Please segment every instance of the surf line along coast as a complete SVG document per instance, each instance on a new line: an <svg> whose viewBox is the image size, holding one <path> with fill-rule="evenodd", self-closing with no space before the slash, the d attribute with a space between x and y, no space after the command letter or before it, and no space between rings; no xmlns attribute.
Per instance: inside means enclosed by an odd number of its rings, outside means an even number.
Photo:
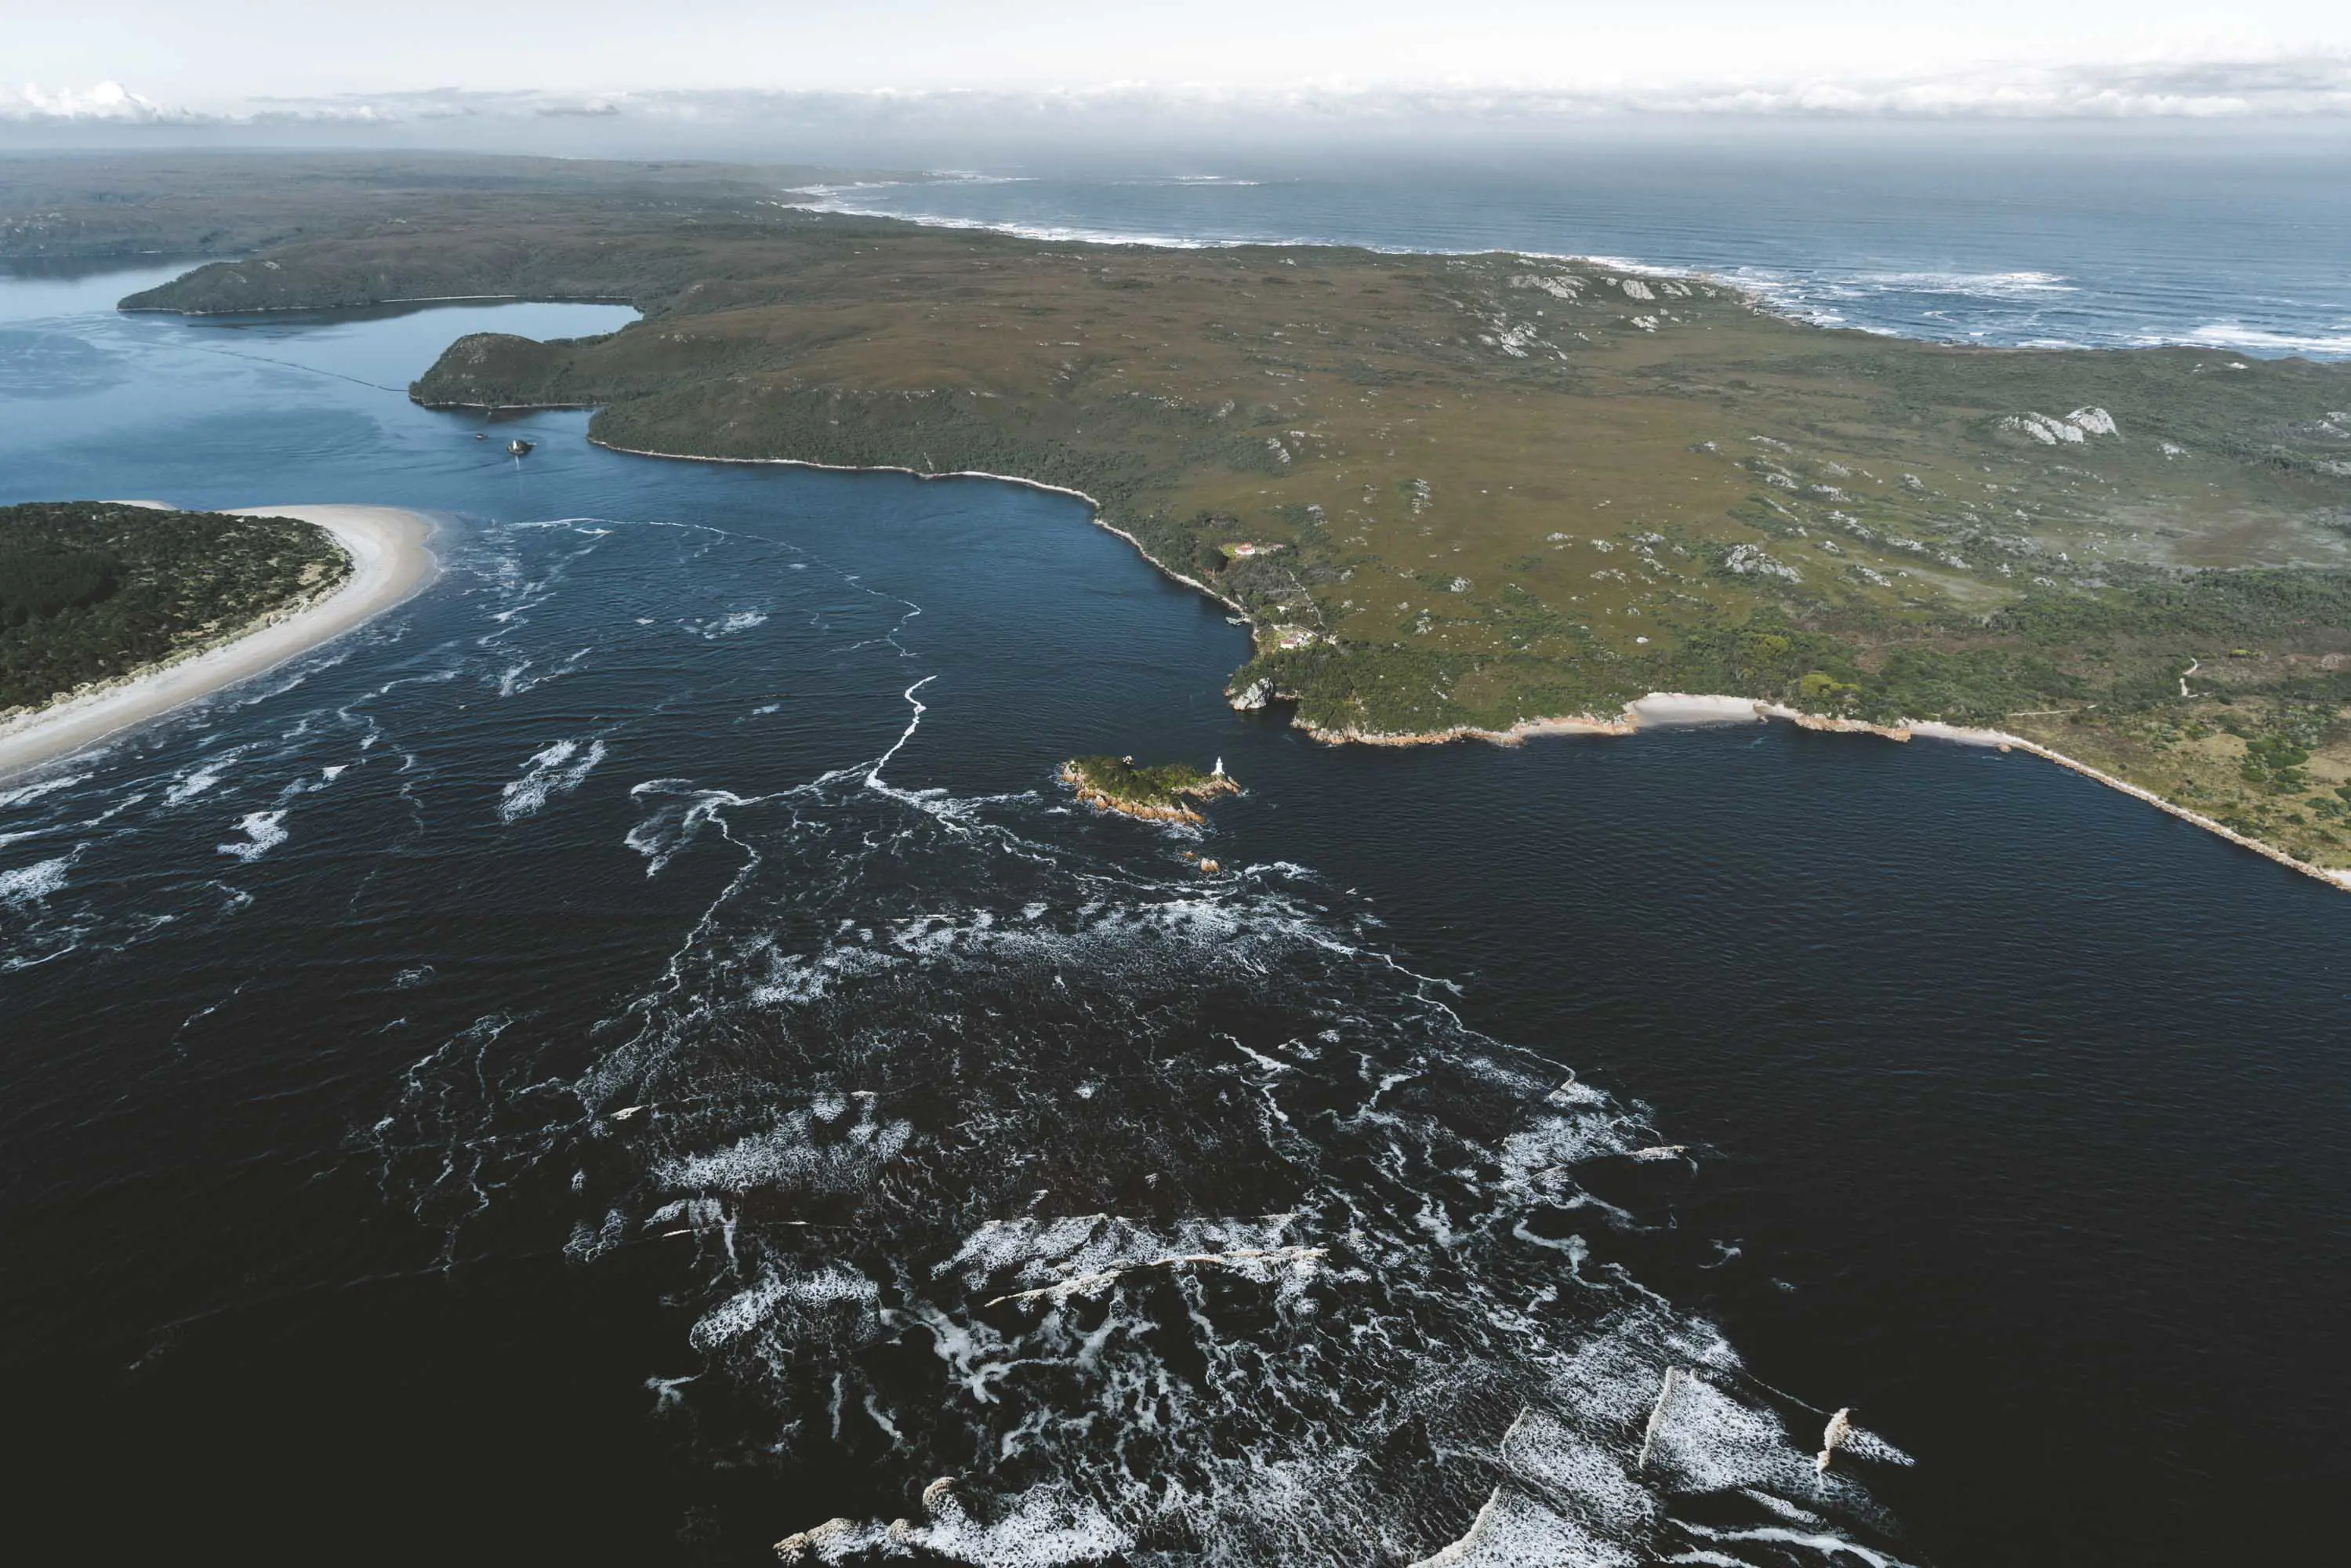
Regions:
<svg viewBox="0 0 2351 1568"><path fill-rule="evenodd" d="M286 517L315 525L331 536L350 559L351 570L338 587L319 598L268 617L222 642L77 691L61 700L0 724L0 779L63 758L318 648L412 597L437 576L440 564L428 547L435 524L423 514L386 506L304 505L223 509L232 516ZM135 503L165 511L177 509L161 503Z"/></svg>

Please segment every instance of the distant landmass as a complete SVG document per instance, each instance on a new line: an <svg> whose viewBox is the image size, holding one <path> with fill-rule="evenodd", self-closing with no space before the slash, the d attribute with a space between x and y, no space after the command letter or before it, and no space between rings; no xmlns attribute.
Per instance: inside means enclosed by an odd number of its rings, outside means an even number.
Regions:
<svg viewBox="0 0 2351 1568"><path fill-rule="evenodd" d="M1953 348L1798 325L1716 279L1508 254L1450 257L1285 246L1181 249L1065 244L797 211L742 170L607 166L592 180L505 160L498 201L444 203L416 190L124 301L130 308L231 312L464 296L629 298L647 319L612 336L554 343L486 334L457 341L412 390L434 407L594 406L593 439L650 455L994 474L1080 492L1163 568L1223 600L1253 626L1256 653L1229 685L1237 706L1294 704L1297 722L1328 740L1424 740L1617 723L1626 704L1656 691L1749 697L1838 726L1970 726L2030 739L2319 869L2351 865L2351 371L2186 348L2104 352ZM225 229L260 194L230 182L217 199ZM341 209L341 175L319 174L321 211Z"/></svg>

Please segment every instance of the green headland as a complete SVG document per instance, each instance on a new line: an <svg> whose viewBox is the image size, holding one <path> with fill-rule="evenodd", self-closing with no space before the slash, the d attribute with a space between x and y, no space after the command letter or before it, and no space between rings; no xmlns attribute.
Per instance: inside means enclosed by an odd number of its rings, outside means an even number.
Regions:
<svg viewBox="0 0 2351 1568"><path fill-rule="evenodd" d="M117 679L173 656L232 639L256 623L308 602L342 584L350 572L350 559L325 530L296 519L165 511L105 503L53 503L0 507L0 718L47 705L86 685Z"/></svg>
<svg viewBox="0 0 2351 1568"><path fill-rule="evenodd" d="M2319 868L2351 868L2351 371L2189 348L2096 352L1947 347L1796 324L1720 282L1514 255L1402 256L1305 246L1177 250L1051 243L794 211L784 177L734 168L496 163L497 199L444 198L451 161L380 183L371 204L354 204L340 168L254 177L214 180L214 229L290 234L126 302L137 308L233 311L479 294L631 299L645 319L607 337L549 343L488 334L457 341L412 390L434 407L593 406L592 438L640 453L1001 475L1081 492L1157 563L1244 612L1255 649L1228 688L1241 706L1292 704L1295 721L1332 740L1503 735L1552 719L1613 720L1651 691L1727 694L1883 727L1921 719L2006 731L2087 763ZM155 246L198 214L50 193L57 224L95 248L114 223Z"/></svg>

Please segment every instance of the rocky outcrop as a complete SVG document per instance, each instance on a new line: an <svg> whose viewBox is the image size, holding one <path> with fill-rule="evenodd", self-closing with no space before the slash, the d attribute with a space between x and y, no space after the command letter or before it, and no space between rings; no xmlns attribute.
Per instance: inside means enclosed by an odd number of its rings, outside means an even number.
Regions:
<svg viewBox="0 0 2351 1568"><path fill-rule="evenodd" d="M1271 679L1259 678L1238 690L1228 694L1230 706L1238 711L1249 712L1263 710L1278 695Z"/></svg>
<svg viewBox="0 0 2351 1568"><path fill-rule="evenodd" d="M1239 793L1238 786L1220 769L1204 774L1185 767L1135 768L1131 758L1087 758L1063 763L1060 776L1083 803L1094 809L1143 820L1197 824L1205 820L1186 802Z"/></svg>

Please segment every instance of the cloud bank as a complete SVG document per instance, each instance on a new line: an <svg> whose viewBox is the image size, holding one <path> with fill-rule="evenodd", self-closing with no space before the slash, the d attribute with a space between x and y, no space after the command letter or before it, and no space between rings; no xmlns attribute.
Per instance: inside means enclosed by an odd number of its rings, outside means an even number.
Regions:
<svg viewBox="0 0 2351 1568"><path fill-rule="evenodd" d="M0 124L53 128L479 127L568 120L631 124L659 131L945 131L979 127L1034 131L1200 126L1238 120L1298 128L1440 124L1526 128L1668 118L1720 120L2240 120L2351 119L2351 51L2322 51L1978 67L1903 76L1697 79L1560 87L1405 86L1324 81L1284 89L1134 83L1063 89L679 90L581 93L456 89L255 99L216 109L162 104L110 80L86 89L0 89Z"/></svg>
<svg viewBox="0 0 2351 1568"><path fill-rule="evenodd" d="M84 92L68 89L51 92L29 83L14 94L0 89L0 119L29 122L139 124L187 123L204 118L187 110L169 108L131 91L116 81L103 81Z"/></svg>

